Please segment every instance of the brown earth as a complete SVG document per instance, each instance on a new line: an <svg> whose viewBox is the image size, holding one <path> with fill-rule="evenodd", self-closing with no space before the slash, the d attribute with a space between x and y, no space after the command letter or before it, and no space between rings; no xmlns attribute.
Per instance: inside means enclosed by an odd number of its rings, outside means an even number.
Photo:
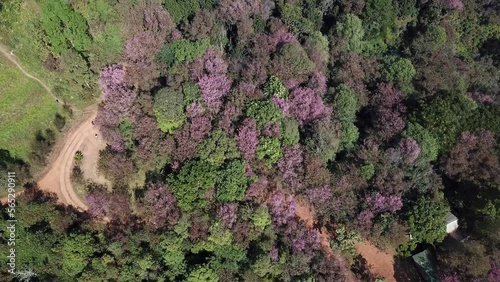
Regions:
<svg viewBox="0 0 500 282"><path fill-rule="evenodd" d="M364 241L356 244L355 246L357 253L363 257L367 261L369 272L375 277L385 278L387 282L396 282L395 276L394 263L394 256L390 254L379 249L368 241Z"/></svg>
<svg viewBox="0 0 500 282"><path fill-rule="evenodd" d="M323 226L318 233L320 239L320 243L322 250L327 256L332 258L340 264L344 269L343 273L345 273L344 277L346 282L352 282L357 281L354 275L350 270L347 262L341 254L337 250L333 250L330 246L330 234L327 229L327 228ZM305 224L308 228L313 229L315 222L315 214L313 209L309 206L299 201L297 203L296 214Z"/></svg>
<svg viewBox="0 0 500 282"><path fill-rule="evenodd" d="M108 182L104 178L97 173L97 162L100 150L106 146L97 129L92 123L95 118L96 113L94 112L73 130L69 132L67 136L64 140L64 144L57 157L51 165L50 169L38 183L41 189L48 192L56 193L60 202L68 205L72 205L82 210L86 210L87 207L74 190L73 186L70 179L71 172L74 164L74 153L79 150L83 152L83 158L81 166L83 172L86 178L98 183L106 184Z"/></svg>

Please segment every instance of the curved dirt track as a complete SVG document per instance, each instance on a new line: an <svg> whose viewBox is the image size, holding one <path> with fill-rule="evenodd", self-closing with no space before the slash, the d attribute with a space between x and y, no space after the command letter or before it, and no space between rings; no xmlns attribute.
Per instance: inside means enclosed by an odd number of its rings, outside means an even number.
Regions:
<svg viewBox="0 0 500 282"><path fill-rule="evenodd" d="M40 188L45 191L56 193L60 202L67 205L71 205L81 210L87 210L86 204L82 201L74 190L70 177L74 162L74 153L79 150L84 153L84 160L91 163L87 165L92 171L86 171L83 173L90 173L96 175L96 164L99 150L105 147L105 143L102 139L97 129L92 123L97 113L93 111L88 118L71 130L64 139L62 148L54 162L52 163L50 169L38 183ZM96 138L96 133L98 137Z"/></svg>

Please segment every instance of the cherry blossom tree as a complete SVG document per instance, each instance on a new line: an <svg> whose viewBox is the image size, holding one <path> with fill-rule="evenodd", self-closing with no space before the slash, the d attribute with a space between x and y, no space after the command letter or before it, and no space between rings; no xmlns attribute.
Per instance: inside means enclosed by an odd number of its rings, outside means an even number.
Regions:
<svg viewBox="0 0 500 282"><path fill-rule="evenodd" d="M160 229L166 226L174 226L180 218L180 211L176 204L175 196L165 184L155 183L149 185L145 194L143 210L149 225L156 229Z"/></svg>
<svg viewBox="0 0 500 282"><path fill-rule="evenodd" d="M283 156L278 162L278 171L281 176L283 184L292 191L294 191L301 187L303 183L303 175L304 171L303 164L303 153L299 146L285 146L283 152Z"/></svg>
<svg viewBox="0 0 500 282"><path fill-rule="evenodd" d="M293 90L290 96L289 101L290 106L289 107L290 114L301 124L306 123L313 120L330 116L332 113L332 109L325 105L321 97L322 96L317 95L313 89L309 88L300 87L294 90Z"/></svg>
<svg viewBox="0 0 500 282"><path fill-rule="evenodd" d="M232 82L227 76L227 64L222 58L221 53L215 50L216 49L209 48L202 57L198 58L191 66L192 78L196 80L201 91L201 95L200 97L207 106L210 112L215 113L219 111L222 104L222 98L226 96L229 92Z"/></svg>
<svg viewBox="0 0 500 282"><path fill-rule="evenodd" d="M250 160L254 158L256 153L256 149L259 142L259 134L256 123L255 119L245 119L241 125L238 130L238 134L236 138L238 146L243 155L246 160Z"/></svg>
<svg viewBox="0 0 500 282"><path fill-rule="evenodd" d="M381 83L372 98L372 104L375 105L373 123L375 130L375 134L384 140L390 140L403 130L405 126L405 122L402 114L406 112L406 108L402 102L403 98L401 92L397 91L391 83Z"/></svg>

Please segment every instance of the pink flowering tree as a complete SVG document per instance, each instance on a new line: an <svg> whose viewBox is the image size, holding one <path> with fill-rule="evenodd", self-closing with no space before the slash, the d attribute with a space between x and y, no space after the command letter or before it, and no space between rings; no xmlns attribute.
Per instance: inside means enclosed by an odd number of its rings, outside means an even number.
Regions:
<svg viewBox="0 0 500 282"><path fill-rule="evenodd" d="M227 75L227 65L219 52L214 49L207 49L204 55L196 60L191 66L192 78L197 81L199 87L201 92L200 98L207 106L208 110L212 113L218 113L222 104L222 100L229 92L232 82Z"/></svg>
<svg viewBox="0 0 500 282"><path fill-rule="evenodd" d="M297 204L293 196L289 194L284 193L283 191L279 190L280 191L275 191L271 197L268 202L268 207L270 211L272 218L272 222L277 226L283 226L294 220L296 215Z"/></svg>
<svg viewBox="0 0 500 282"><path fill-rule="evenodd" d="M280 175L282 179L283 184L292 191L296 191L298 189L302 186L304 170L303 163L303 152L297 144L296 146L285 146L283 152L283 156L278 162L278 170Z"/></svg>
<svg viewBox="0 0 500 282"><path fill-rule="evenodd" d="M323 97L324 95L327 91L327 80L324 74L323 73L318 71L313 74L309 80L308 84L309 88L313 89L317 95Z"/></svg>
<svg viewBox="0 0 500 282"><path fill-rule="evenodd" d="M127 67L126 70L126 79L128 84L140 87L142 89L148 90L155 85L155 80L159 75L156 65L155 60L156 55L163 45L163 41L156 38L155 34L150 31L143 31L135 34L126 42L123 53L124 61Z"/></svg>
<svg viewBox="0 0 500 282"><path fill-rule="evenodd" d="M390 160L394 162L399 162L400 160L407 164L411 164L415 162L419 155L420 155L421 149L417 142L411 138L406 138L401 140L395 148L388 149L388 155Z"/></svg>
<svg viewBox="0 0 500 282"><path fill-rule="evenodd" d="M246 160L250 160L254 158L256 153L256 149L259 142L259 134L257 126L255 119L245 119L241 125L238 130L238 134L236 138L239 150L241 151L243 155Z"/></svg>
<svg viewBox="0 0 500 282"><path fill-rule="evenodd" d="M236 221L237 219L237 208L238 208L237 204L233 203L223 203L219 208L217 215L218 219L220 219L224 225L225 225L229 228L231 228Z"/></svg>
<svg viewBox="0 0 500 282"><path fill-rule="evenodd" d="M332 109L325 105L321 97L322 96L317 95L313 89L309 88L299 87L292 91L289 100L289 111L292 116L301 124L309 122L313 120L330 116L332 113Z"/></svg>
<svg viewBox="0 0 500 282"><path fill-rule="evenodd" d="M155 183L148 186L143 202L143 210L146 221L153 229L160 229L166 226L174 226L177 222L180 216L180 211L176 203L176 199L172 192L165 184Z"/></svg>
<svg viewBox="0 0 500 282"><path fill-rule="evenodd" d="M461 10L464 8L464 4L463 4L462 0L440 0L440 2L445 8L453 10Z"/></svg>
<svg viewBox="0 0 500 282"><path fill-rule="evenodd" d="M219 8L218 12L219 12L222 19L234 24L238 21L249 17L254 14L258 13L260 9L260 1L248 0L219 0Z"/></svg>
<svg viewBox="0 0 500 282"><path fill-rule="evenodd" d="M375 105L374 111L373 124L375 130L375 134L384 140L390 140L403 130L405 126L405 122L402 114L406 112L406 108L403 103L403 97L401 93L393 87L393 85L389 83L380 83L375 94L372 98L372 104Z"/></svg>
<svg viewBox="0 0 500 282"><path fill-rule="evenodd" d="M99 82L104 95L104 99L99 106L97 116L95 122L104 138L114 151L125 151L125 145L122 137L118 129L118 125L128 116L136 95L135 91L131 90L126 86L124 78L124 72L121 65L112 65L102 70Z"/></svg>

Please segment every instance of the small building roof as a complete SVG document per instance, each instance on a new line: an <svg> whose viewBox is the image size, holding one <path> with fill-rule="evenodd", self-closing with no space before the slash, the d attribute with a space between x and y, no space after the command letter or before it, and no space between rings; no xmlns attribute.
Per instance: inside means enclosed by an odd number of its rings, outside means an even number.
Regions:
<svg viewBox="0 0 500 282"><path fill-rule="evenodd" d="M450 212L449 211L446 217L445 223L448 224L449 224L458 220L458 218Z"/></svg>
<svg viewBox="0 0 500 282"><path fill-rule="evenodd" d="M426 282L440 282L435 260L429 250L425 250L412 256L412 257L414 261L417 265L419 271Z"/></svg>

